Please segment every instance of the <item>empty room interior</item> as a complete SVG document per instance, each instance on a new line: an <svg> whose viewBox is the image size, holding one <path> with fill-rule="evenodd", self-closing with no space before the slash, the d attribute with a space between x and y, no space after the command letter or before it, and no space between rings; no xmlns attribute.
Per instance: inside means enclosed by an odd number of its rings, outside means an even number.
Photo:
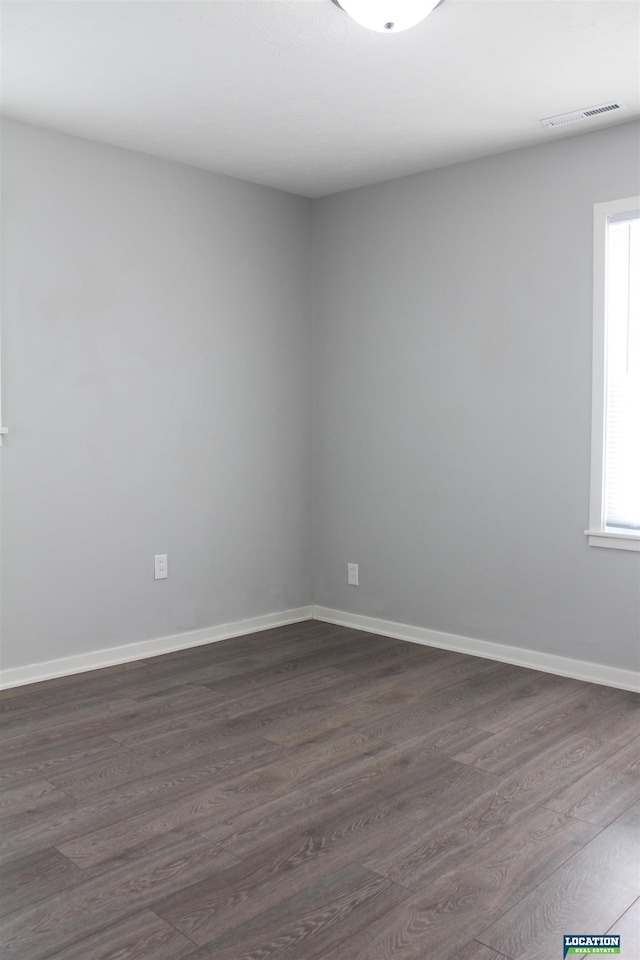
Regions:
<svg viewBox="0 0 640 960"><path fill-rule="evenodd" d="M2 3L2 215L0 936L2 960L557 960L601 954L640 959L640 3L624 0L8 0Z"/></svg>

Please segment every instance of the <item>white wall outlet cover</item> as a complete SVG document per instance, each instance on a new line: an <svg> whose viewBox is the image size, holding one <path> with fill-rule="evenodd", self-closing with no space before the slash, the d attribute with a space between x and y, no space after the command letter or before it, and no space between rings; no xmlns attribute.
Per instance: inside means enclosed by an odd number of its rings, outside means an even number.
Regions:
<svg viewBox="0 0 640 960"><path fill-rule="evenodd" d="M157 580L168 578L168 554L161 554L159 555L155 555L154 560L154 579Z"/></svg>
<svg viewBox="0 0 640 960"><path fill-rule="evenodd" d="M358 564L352 563L348 563L348 584L353 585L359 585L359 577Z"/></svg>

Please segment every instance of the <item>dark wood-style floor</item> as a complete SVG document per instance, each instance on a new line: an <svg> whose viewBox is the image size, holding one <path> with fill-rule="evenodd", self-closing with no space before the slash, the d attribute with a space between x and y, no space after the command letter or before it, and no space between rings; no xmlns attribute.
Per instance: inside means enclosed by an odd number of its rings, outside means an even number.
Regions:
<svg viewBox="0 0 640 960"><path fill-rule="evenodd" d="M392 960L562 960L562 934L620 933L623 960L639 960L639 698L631 693L310 621L123 666L6 691L1 698L5 742L1 772L3 960Z"/></svg>

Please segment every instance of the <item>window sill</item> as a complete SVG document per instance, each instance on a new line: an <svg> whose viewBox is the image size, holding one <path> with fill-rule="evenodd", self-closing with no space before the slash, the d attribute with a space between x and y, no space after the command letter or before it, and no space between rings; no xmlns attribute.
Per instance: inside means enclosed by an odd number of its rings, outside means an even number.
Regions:
<svg viewBox="0 0 640 960"><path fill-rule="evenodd" d="M640 552L640 533L630 533L596 530L587 530L585 532L588 537L588 542L590 546L618 549L629 551Z"/></svg>

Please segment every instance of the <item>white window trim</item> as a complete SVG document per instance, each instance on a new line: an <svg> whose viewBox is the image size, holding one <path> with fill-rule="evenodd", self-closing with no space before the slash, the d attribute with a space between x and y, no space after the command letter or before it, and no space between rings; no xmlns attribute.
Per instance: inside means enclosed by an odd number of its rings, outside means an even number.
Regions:
<svg viewBox="0 0 640 960"><path fill-rule="evenodd" d="M605 528L603 510L604 464L604 438L606 325L605 275L607 222L610 217L640 209L640 195L615 201L594 204L593 330L592 408L591 473L591 492L589 529L585 531L590 546L602 547L640 552L640 533L615 531Z"/></svg>

